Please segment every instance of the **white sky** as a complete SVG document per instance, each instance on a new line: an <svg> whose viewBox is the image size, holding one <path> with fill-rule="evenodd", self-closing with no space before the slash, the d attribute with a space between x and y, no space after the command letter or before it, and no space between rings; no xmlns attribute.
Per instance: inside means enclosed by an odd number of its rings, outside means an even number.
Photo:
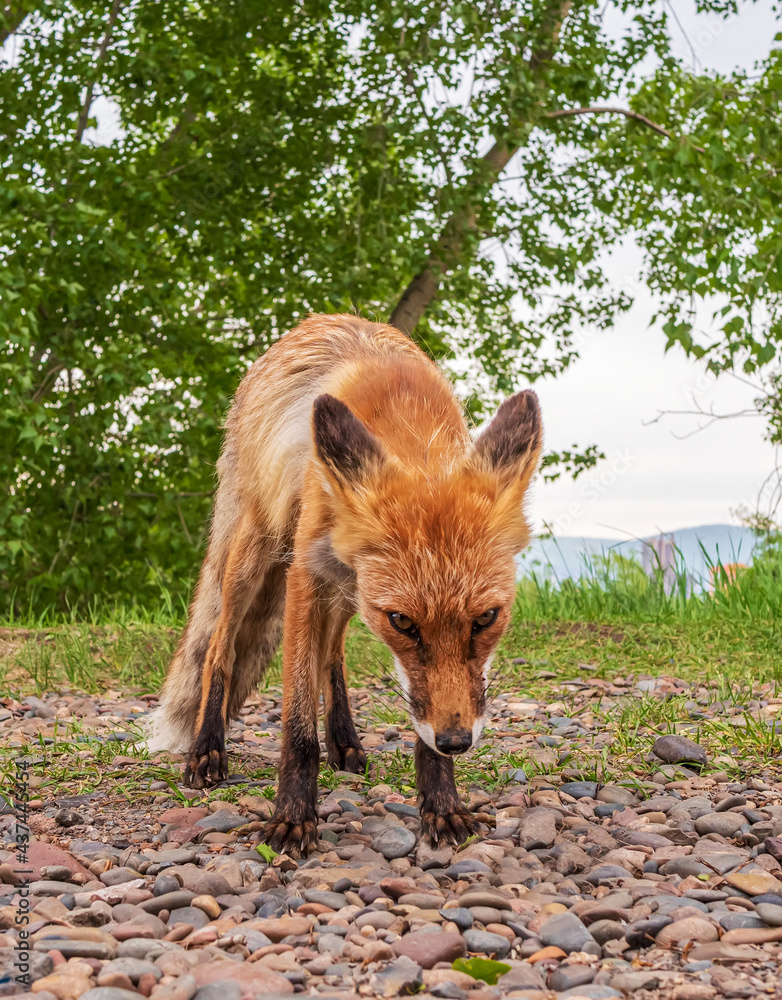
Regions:
<svg viewBox="0 0 782 1000"><path fill-rule="evenodd" d="M539 481L530 500L530 511L536 530L548 523L557 534L623 538L713 523L737 523L730 511L741 504L751 506L775 462L775 450L763 437L765 422L757 417L719 421L701 432L682 438L700 425L696 417L670 416L649 425L659 410L692 409L694 398L702 408L728 413L750 406L758 393L728 375L715 381L678 349L664 355L664 334L648 327L655 309L653 297L644 288L635 295L635 305L609 333L585 334L579 360L560 378L541 380L535 386L542 404L547 448L555 450L597 442L608 458L575 482L564 477L550 485ZM700 68L728 71L738 66L749 69L769 51L778 28L770 0L743 6L741 14L726 23L711 15L695 15L693 0L672 0L676 13L694 49ZM611 259L609 270L617 282L634 281L640 258L630 250ZM676 53L692 64L692 52L683 34L675 34Z"/></svg>

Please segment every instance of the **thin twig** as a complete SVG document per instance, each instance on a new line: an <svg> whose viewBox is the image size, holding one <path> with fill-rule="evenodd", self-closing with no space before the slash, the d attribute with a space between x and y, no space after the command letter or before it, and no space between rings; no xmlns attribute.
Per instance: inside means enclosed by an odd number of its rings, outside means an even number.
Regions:
<svg viewBox="0 0 782 1000"><path fill-rule="evenodd" d="M670 139L674 139L674 134L669 130L641 114L630 109L608 106L597 106L593 107L582 107L570 109L564 109L546 113L546 117L554 119L575 116L610 113L611 114L619 114L646 126L655 132ZM705 148L698 146L692 147L700 153L705 153Z"/></svg>

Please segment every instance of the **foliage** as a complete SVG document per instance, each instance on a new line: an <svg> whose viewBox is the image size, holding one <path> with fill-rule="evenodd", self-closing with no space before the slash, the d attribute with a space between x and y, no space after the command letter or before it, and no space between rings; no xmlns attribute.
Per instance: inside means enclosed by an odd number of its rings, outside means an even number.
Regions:
<svg viewBox="0 0 782 1000"><path fill-rule="evenodd" d="M506 963L478 957L458 958L452 964L452 968L456 971L465 973L477 980L481 980L490 985L495 985L499 977L510 971L512 967Z"/></svg>
<svg viewBox="0 0 782 1000"><path fill-rule="evenodd" d="M481 0L477 3L407 0L384 4L327 0L160 3L28 0L0 8L2 134L0 138L0 366L2 370L0 477L0 584L5 605L65 606L126 595L151 603L163 592L186 593L203 546L223 414L240 376L257 353L310 310L358 310L383 319L438 247L447 246L447 267L416 336L436 357L469 359L473 410L491 396L568 365L575 353L571 334L586 323L605 329L630 297L607 287L601 265L605 250L628 230L642 228L627 187L642 192L652 233L669 224L665 171L682 187L695 151L692 139L665 138L623 118L609 130L584 117L555 117L559 112L620 99L649 59L680 86L669 109L661 76L640 88L634 99L666 120L678 136L687 78L670 56L665 10L650 0L608 0L621 30L608 33L603 0ZM720 160L716 81L694 110L715 133L704 168L723 184L733 168ZM755 173L769 220L772 179L761 163ZM750 255L753 275L774 246L767 239ZM723 15L736 6L726 0L702 0L700 7ZM662 277L666 260L650 237L648 251ZM656 165L644 182L639 156ZM709 198L723 191L710 179Z"/></svg>

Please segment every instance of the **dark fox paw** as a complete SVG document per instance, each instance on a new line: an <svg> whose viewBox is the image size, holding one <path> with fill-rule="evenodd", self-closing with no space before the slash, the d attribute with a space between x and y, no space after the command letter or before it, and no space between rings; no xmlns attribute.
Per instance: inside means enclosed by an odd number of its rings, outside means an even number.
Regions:
<svg viewBox="0 0 782 1000"><path fill-rule="evenodd" d="M475 826L473 818L469 811L459 804L451 811L443 813L437 812L425 802L421 805L420 811L423 836L428 838L433 845L446 844L459 844L465 841L474 831Z"/></svg>
<svg viewBox="0 0 782 1000"><path fill-rule="evenodd" d="M184 776L185 784L192 788L200 789L217 784L228 777L228 764L224 736L218 733L205 734L202 732L197 736L189 753Z"/></svg>
<svg viewBox="0 0 782 1000"><path fill-rule="evenodd" d="M333 746L328 748L327 758L329 766L336 770L359 774L365 774L367 763L367 755L361 747L347 746Z"/></svg>
<svg viewBox="0 0 782 1000"><path fill-rule="evenodd" d="M299 858L305 855L309 847L317 838L317 819L314 811L309 810L301 816L295 816L302 810L291 810L291 818L287 818L287 810L279 807L270 821L266 825L264 833L264 840L275 852L286 854L293 858Z"/></svg>

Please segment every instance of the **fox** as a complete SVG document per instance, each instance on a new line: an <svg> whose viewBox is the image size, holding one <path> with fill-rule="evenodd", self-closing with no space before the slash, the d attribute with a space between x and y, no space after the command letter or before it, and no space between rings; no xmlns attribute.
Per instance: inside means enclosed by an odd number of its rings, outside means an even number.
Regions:
<svg viewBox="0 0 782 1000"><path fill-rule="evenodd" d="M392 326L349 315L312 315L278 340L246 371L227 416L208 545L182 637L173 657L153 721L149 749L186 752L185 784L201 790L228 777L225 728L261 679L282 640L283 682L282 743L275 808L263 834L273 850L301 858L317 838L317 795L320 760L319 705L323 696L326 758L333 769L365 774L367 760L350 713L345 668L345 635L355 614L389 648L415 733L416 787L422 833L433 843L464 841L474 830L474 820L457 795L453 759L476 745L485 724L489 670L494 652L509 623L516 592L516 555L530 540L524 501L542 451L542 424L537 394L527 389L505 399L486 427L474 438L450 380L413 340Z"/></svg>

